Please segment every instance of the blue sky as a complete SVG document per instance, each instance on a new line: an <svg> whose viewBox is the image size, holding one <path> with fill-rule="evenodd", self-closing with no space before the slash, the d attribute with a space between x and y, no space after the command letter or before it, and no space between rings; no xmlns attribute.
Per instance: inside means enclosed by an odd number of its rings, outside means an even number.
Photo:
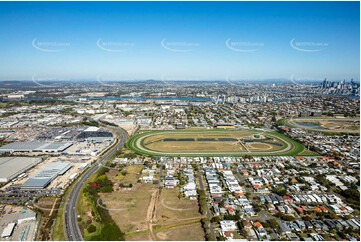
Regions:
<svg viewBox="0 0 361 242"><path fill-rule="evenodd" d="M227 79L231 80L281 78L308 79L321 79L326 77L331 80L348 79L353 78L359 81L360 49L359 2L180 2L86 2L34 2L30 3L16 2L0 2L0 80L30 80L35 76L40 79L95 79L99 77L103 79L131 80L154 79L179 80Z"/></svg>

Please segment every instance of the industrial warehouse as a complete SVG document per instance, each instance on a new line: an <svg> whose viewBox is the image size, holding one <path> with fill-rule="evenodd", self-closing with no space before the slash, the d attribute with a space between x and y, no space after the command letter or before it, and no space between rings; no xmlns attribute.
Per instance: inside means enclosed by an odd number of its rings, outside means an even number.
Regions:
<svg viewBox="0 0 361 242"><path fill-rule="evenodd" d="M17 177L22 175L25 172L41 162L43 160L40 158L18 157L1 157L0 160L0 183L6 183Z"/></svg>
<svg viewBox="0 0 361 242"><path fill-rule="evenodd" d="M19 194L19 190L28 191L33 189L38 190L45 190L37 195L60 194L79 174L79 170L80 172L97 159L99 154L109 147L114 141L113 133L106 129L92 126L71 126L69 127L43 127L21 128L14 130L6 130L6 133L1 133L4 142L1 143L0 154L5 155L0 160L0 183L2 183L1 191L9 191L13 194ZM20 204L28 196L24 195L19 199L15 199L11 196L2 195L8 201L13 204ZM68 163L63 167L64 162ZM60 161L60 167L57 165ZM65 172L69 173L63 176Z"/></svg>
<svg viewBox="0 0 361 242"><path fill-rule="evenodd" d="M72 143L68 142L13 142L15 143L10 143L0 147L0 153L4 153L7 152L11 153L16 152L49 152L47 153L59 152L63 151L72 145Z"/></svg>
<svg viewBox="0 0 361 242"><path fill-rule="evenodd" d="M45 168L32 176L23 184L21 185L21 189L42 189L48 186L52 180L54 180L57 176L65 174L72 166L71 163L65 162L53 162L45 167Z"/></svg>

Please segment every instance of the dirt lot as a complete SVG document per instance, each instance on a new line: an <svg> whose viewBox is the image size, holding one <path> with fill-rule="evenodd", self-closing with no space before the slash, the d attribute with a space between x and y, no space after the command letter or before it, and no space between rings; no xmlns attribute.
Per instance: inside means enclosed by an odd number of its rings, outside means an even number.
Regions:
<svg viewBox="0 0 361 242"><path fill-rule="evenodd" d="M147 212L153 190L153 184L136 184L132 189L127 191L125 190L115 191L111 193L103 194L99 194L103 204L110 210L110 213L113 219L123 232L128 233L136 232L140 230L147 230Z"/></svg>
<svg viewBox="0 0 361 242"><path fill-rule="evenodd" d="M34 206L36 208L37 208L43 212L44 216L48 216L51 215L52 212L56 212L57 211L52 211L55 206L55 202L59 203L58 199L55 197L41 197Z"/></svg>
<svg viewBox="0 0 361 242"><path fill-rule="evenodd" d="M165 224L172 223L175 221L181 221L188 220L192 218L201 218L201 214L198 211L198 204L197 200L191 200L184 198L179 199L178 196L179 192L178 189L163 189L161 193L158 209L158 220L161 224Z"/></svg>
<svg viewBox="0 0 361 242"><path fill-rule="evenodd" d="M340 118L320 117L315 118L299 118L289 119L285 120L285 124L290 126L295 127L312 130L324 132L331 132L354 133L359 133L360 129L360 123L359 119L355 118Z"/></svg>
<svg viewBox="0 0 361 242"><path fill-rule="evenodd" d="M129 189L125 188L120 188L112 193L100 194L101 201L99 201L100 205L109 210L112 217L115 222L126 235L126 240L204 240L204 232L201 226L200 220L202 216L198 211L198 202L184 198L178 198L179 193L179 189L165 189L159 190L158 185L137 183L142 166L130 166L126 168L128 174L122 175L121 179L115 179L120 173L112 171L106 175L112 180L123 183L132 183L133 187Z"/></svg>
<svg viewBox="0 0 361 242"><path fill-rule="evenodd" d="M175 228L166 230L159 232L155 233L158 240L174 241L180 241L178 240L187 241L200 241L204 240L204 233L203 228L202 228L200 223L194 223L194 224L182 226L179 226Z"/></svg>
<svg viewBox="0 0 361 242"><path fill-rule="evenodd" d="M127 234L138 233L142 231L147 231L148 227L147 217L148 215L148 207L150 205L152 194L159 189L152 184L141 184L137 182L141 175L142 165L135 165L133 166L128 166L123 169L112 169L107 173L107 177L113 182L125 185L133 184L132 188L123 188L119 187L111 193L104 194L100 193L99 195L102 200L98 202L106 209L109 209L111 216L120 229ZM141 234L141 238L146 238L147 236Z"/></svg>
<svg viewBox="0 0 361 242"><path fill-rule="evenodd" d="M177 189L163 189L159 198L157 212L157 221L153 224L154 236L155 240L181 240L185 241L198 240L204 240L204 232L201 226L200 220L202 216L198 211L198 202L195 200L191 200L184 198L178 198L179 190Z"/></svg>
<svg viewBox="0 0 361 242"><path fill-rule="evenodd" d="M126 239L126 240L131 241L151 241L152 239L149 233L147 232L149 231L145 231L145 233L140 233L138 234L134 233L134 234L130 236L129 234Z"/></svg>
<svg viewBox="0 0 361 242"><path fill-rule="evenodd" d="M355 123L350 121L348 123L347 121L343 122L338 122L326 121L322 122L322 121L318 123L321 127L326 128L332 130L348 130L352 131L359 130L359 125L355 125Z"/></svg>
<svg viewBox="0 0 361 242"><path fill-rule="evenodd" d="M143 166L141 165L135 165L133 166L128 166L124 168L120 169L110 169L110 171L108 173L108 177L112 182L116 182L121 183L125 185L133 184L133 185L137 183L137 182L140 177Z"/></svg>

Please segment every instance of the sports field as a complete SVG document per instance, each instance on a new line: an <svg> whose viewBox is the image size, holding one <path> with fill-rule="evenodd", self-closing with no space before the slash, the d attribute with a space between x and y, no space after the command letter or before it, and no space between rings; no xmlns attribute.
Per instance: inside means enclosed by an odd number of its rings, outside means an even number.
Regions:
<svg viewBox="0 0 361 242"><path fill-rule="evenodd" d="M286 119L282 120L283 124L290 127L307 129L312 131L336 133L360 133L360 120L355 118L342 118L320 117L303 117L301 118L294 118Z"/></svg>
<svg viewBox="0 0 361 242"><path fill-rule="evenodd" d="M235 156L254 155L265 156L263 155L275 156L279 155L286 156L294 156L300 154L304 149L303 145L277 132L269 132L257 130L174 130L170 131L140 131L129 139L127 146L139 154L154 156Z"/></svg>

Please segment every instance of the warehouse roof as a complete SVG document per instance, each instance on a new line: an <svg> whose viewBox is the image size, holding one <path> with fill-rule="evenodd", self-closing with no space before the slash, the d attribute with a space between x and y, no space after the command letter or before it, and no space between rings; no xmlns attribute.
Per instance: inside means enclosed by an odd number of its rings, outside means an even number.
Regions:
<svg viewBox="0 0 361 242"><path fill-rule="evenodd" d="M0 179L6 179L10 180L36 165L37 164L41 162L41 158L21 157L1 157L0 160Z"/></svg>
<svg viewBox="0 0 361 242"><path fill-rule="evenodd" d="M19 152L40 151L62 151L72 145L72 143L66 142L36 142L33 141L29 142L15 142L7 144L1 147L0 146L0 151L9 151Z"/></svg>
<svg viewBox="0 0 361 242"><path fill-rule="evenodd" d="M33 150L47 143L43 142L14 142L5 145L1 147L0 146L0 150L5 150L24 151L28 151Z"/></svg>
<svg viewBox="0 0 361 242"><path fill-rule="evenodd" d="M56 142L52 143L47 143L44 145L36 149L36 150L45 151L53 151L51 150L61 151L65 150L67 148L72 145L72 143L66 142Z"/></svg>
<svg viewBox="0 0 361 242"><path fill-rule="evenodd" d="M44 188L54 179L59 175L62 175L68 170L72 167L71 163L65 162L53 162L47 166L42 170L35 174L26 181L21 187L24 188Z"/></svg>
<svg viewBox="0 0 361 242"><path fill-rule="evenodd" d="M99 128L94 126L90 126L92 127L88 127L88 128L83 131L85 132L95 132L99 130Z"/></svg>
<svg viewBox="0 0 361 242"><path fill-rule="evenodd" d="M32 178L30 178L20 187L23 188L45 188L51 181L51 179L47 178L39 179L41 178L36 179Z"/></svg>
<svg viewBox="0 0 361 242"><path fill-rule="evenodd" d="M3 237L10 237L12 234L16 224L14 223L9 223L4 229L1 236L1 237L5 238Z"/></svg>

